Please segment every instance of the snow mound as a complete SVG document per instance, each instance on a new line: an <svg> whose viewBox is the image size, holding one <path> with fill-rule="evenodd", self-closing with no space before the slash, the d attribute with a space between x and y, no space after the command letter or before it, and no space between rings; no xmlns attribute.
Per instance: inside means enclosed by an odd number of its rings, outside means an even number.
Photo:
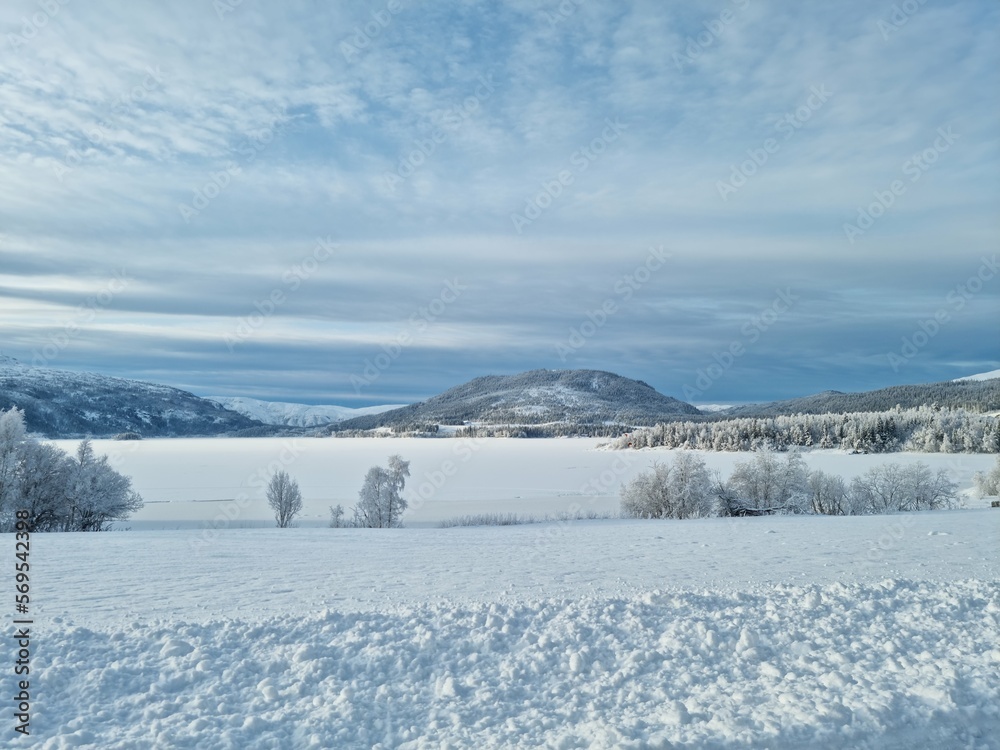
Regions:
<svg viewBox="0 0 1000 750"><path fill-rule="evenodd" d="M441 602L383 612L292 614L257 623L234 619L47 630L36 658L38 692L30 742L35 747L335 748L584 748L751 747L788 748L991 747L1000 733L1000 653L994 639L1000 624L1000 582L963 580L945 586L891 578L878 584L782 585L755 593L650 593L644 596L457 605Z"/></svg>

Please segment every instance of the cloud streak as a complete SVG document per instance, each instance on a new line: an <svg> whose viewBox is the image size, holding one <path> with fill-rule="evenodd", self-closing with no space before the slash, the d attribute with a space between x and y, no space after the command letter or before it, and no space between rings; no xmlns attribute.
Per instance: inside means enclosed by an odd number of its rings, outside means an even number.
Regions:
<svg viewBox="0 0 1000 750"><path fill-rule="evenodd" d="M676 7L656 3L536 2L341 5L229 3L222 14L209 3L38 3L20 0L0 8L0 302L3 352L29 360L116 271L126 267L131 281L60 350L52 365L161 380L203 393L359 404L422 398L477 375L540 367L599 367L638 377L675 397L787 285L802 299L705 392L706 400L726 402L948 378L1000 366L999 295L985 285L900 371L885 356L998 246L998 137L996 6L973 2L927 3L900 19L892 6L855 1L824 7L740 0ZM654 246L668 249L672 259L569 354L557 349ZM468 288L359 393L351 384L450 278ZM904 191L891 189L943 131L959 134ZM340 249L301 278L292 270L313 252L317 237L329 237ZM894 198L866 228L857 222L888 189ZM263 317L230 347L225 340L252 314Z"/></svg>

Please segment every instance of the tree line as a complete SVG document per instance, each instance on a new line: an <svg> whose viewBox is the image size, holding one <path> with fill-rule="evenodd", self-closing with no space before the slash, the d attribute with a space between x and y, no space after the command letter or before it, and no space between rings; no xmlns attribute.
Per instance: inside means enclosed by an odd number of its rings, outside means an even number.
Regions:
<svg viewBox="0 0 1000 750"><path fill-rule="evenodd" d="M782 450L794 447L836 448L873 453L901 451L957 453L1000 453L1000 421L997 417L964 410L925 406L911 409L896 408L888 411L848 413L806 414L766 417L742 417L710 422L700 421L680 421L664 423L630 432L612 441L611 447L619 449L652 447L685 448L718 451L751 451L769 447Z"/></svg>
<svg viewBox="0 0 1000 750"><path fill-rule="evenodd" d="M943 470L934 473L926 464L903 465L888 463L872 468L849 483L842 478L819 470L809 471L801 455L796 451L780 454L770 450L754 452L752 460L737 463L731 475L725 479L709 471L703 459L693 452L676 453L671 463L654 463L650 471L638 475L620 489L621 514L634 518L689 518L727 516L733 517L786 514L863 515L948 508L956 505L956 485Z"/></svg>

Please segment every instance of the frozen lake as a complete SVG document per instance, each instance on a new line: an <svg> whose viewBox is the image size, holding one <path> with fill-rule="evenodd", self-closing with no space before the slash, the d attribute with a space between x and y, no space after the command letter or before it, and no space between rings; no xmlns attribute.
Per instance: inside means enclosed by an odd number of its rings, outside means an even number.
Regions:
<svg viewBox="0 0 1000 750"><path fill-rule="evenodd" d="M189 528L224 520L229 528L270 526L274 521L264 498L264 486L273 469L284 468L299 482L305 504L298 526L325 526L331 505L342 504L348 513L355 502L366 471L395 452L411 462L411 475L404 493L411 506L405 517L406 526L433 526L448 518L479 512L510 512L546 516L579 510L616 513L620 485L656 461L668 459L672 450L612 451L600 449L603 439L308 438L204 439L159 439L130 442L94 440L95 451L109 455L116 468L130 477L147 504L127 525L133 528ZM849 479L885 461L911 464L922 460L936 470L944 468L963 490L971 487L973 473L989 469L997 459L992 455L894 453L877 455L853 455L840 451L818 450L803 454L808 465ZM736 462L748 460L748 454L700 452L710 468L728 476ZM76 441L56 441L64 450L75 451Z"/></svg>

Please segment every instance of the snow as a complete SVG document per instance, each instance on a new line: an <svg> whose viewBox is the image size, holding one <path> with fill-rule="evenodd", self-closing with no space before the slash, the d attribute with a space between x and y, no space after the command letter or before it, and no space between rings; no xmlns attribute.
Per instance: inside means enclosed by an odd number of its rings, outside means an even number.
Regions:
<svg viewBox="0 0 1000 750"><path fill-rule="evenodd" d="M1000 370L994 370L957 379L952 382L971 381L985 381L1000 378Z"/></svg>
<svg viewBox="0 0 1000 750"><path fill-rule="evenodd" d="M95 453L108 454L118 470L133 478L134 487L148 504L126 525L133 529L205 525L220 517L228 527L269 525L274 519L265 501L264 488L274 468L283 468L300 483L305 508L299 525L326 525L330 505L354 506L368 467L385 464L389 455L398 453L412 464L406 493L411 505L403 521L409 526L436 525L445 519L482 512L508 512L540 516L557 515L579 509L601 513L617 512L619 485L650 467L652 461L669 459L671 451L657 448L638 451L594 450L606 440L593 438L536 439L476 438L256 438L252 439L188 438L133 441L95 440ZM923 454L907 453L856 455L834 450L816 450L804 453L807 466L851 478L887 461L910 464L922 461L936 471L944 468L961 487L970 488L974 472L991 470L997 458L986 454ZM747 454L698 451L710 468L728 476L737 462L747 460ZM53 441L66 451L75 452L78 441Z"/></svg>
<svg viewBox="0 0 1000 750"><path fill-rule="evenodd" d="M258 621L294 611L378 611L445 600L463 606L505 598L517 600L573 599L580 596L633 597L661 588L737 593L777 585L869 583L892 577L940 583L997 577L1000 542L1000 510L980 509L866 517L784 517L669 521L599 520L506 527L367 529L222 529L207 535L196 529L134 531L130 533L34 535L37 560L46 562L34 585L43 614L97 627L141 615L151 619L237 617ZM79 565L98 554L101 565Z"/></svg>
<svg viewBox="0 0 1000 750"><path fill-rule="evenodd" d="M281 402L273 402L243 397L206 397L210 400L228 409L265 424L302 427L314 427L342 421L356 417L381 413L400 407L404 405L383 405L355 408L333 405L311 405Z"/></svg>
<svg viewBox="0 0 1000 750"><path fill-rule="evenodd" d="M668 521L597 520L495 528L405 529L245 528L266 515L252 502L218 529L189 528L226 504L203 500L232 493L283 451L297 450L288 470L304 485L352 502L367 467L397 452L412 460L411 498L424 477L453 460L457 469L411 516L418 524L462 512L587 509L613 500L619 484L667 451L598 451L594 440L300 440L298 447L270 439L100 442L145 495L176 501L150 504L157 512L130 532L32 536L33 672L32 737L5 739L11 747L68 748L573 748L997 748L1000 735L1000 563L1000 510L983 508L875 517L778 517ZM807 455L809 464L853 476L882 461L924 461L970 483L972 472L992 466L995 456L857 455L816 451ZM722 470L746 455L704 454ZM12 564L13 537L2 539Z"/></svg>

